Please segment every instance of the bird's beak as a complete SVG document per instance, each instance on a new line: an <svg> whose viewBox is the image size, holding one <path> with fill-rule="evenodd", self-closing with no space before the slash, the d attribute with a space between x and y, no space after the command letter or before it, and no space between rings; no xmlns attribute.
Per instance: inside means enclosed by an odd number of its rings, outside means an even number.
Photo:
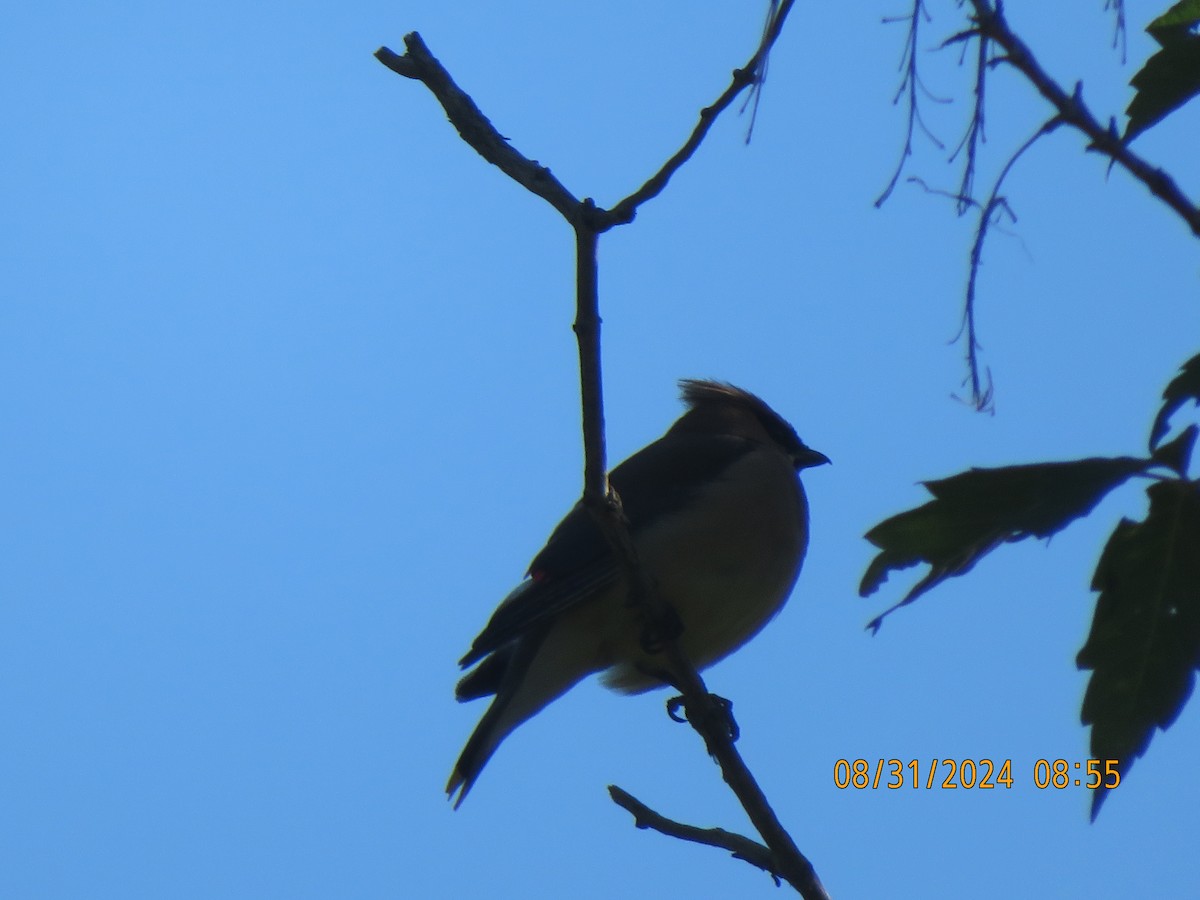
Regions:
<svg viewBox="0 0 1200 900"><path fill-rule="evenodd" d="M798 470L831 463L828 457L818 451L805 447L804 449L793 454L794 467Z"/></svg>

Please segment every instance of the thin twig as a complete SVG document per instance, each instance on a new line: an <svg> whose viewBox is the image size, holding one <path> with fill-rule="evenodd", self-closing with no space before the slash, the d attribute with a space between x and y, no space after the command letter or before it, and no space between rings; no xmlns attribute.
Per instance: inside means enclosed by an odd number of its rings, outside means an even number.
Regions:
<svg viewBox="0 0 1200 900"><path fill-rule="evenodd" d="M977 162L978 144L986 142L985 125L985 98L986 76L988 65L988 41L980 37L977 50L973 110L967 132L950 160L965 148L966 151L959 191L960 196L967 197L972 196ZM967 211L970 205L960 201L957 210L960 216Z"/></svg>
<svg viewBox="0 0 1200 900"><path fill-rule="evenodd" d="M1020 71L1055 108L1062 121L1087 135L1091 142L1088 148L1106 155L1140 181L1157 197L1178 213L1194 234L1200 237L1200 208L1187 197L1168 173L1153 166L1131 150L1119 137L1114 123L1107 128L1101 125L1083 101L1079 84L1070 95L1045 72L1028 47L1009 27L1000 2L993 4L985 0L970 0L976 12L974 18L979 35L996 42L1006 53L998 59Z"/></svg>
<svg viewBox="0 0 1200 900"><path fill-rule="evenodd" d="M749 105L751 111L750 118L745 137L745 144L750 145L766 80L769 61L769 52L760 56L754 75L754 80L747 98L739 110L739 114L744 114ZM767 41L771 29L775 22L779 4L779 0L769 0L767 12L764 23L760 46L768 46Z"/></svg>
<svg viewBox="0 0 1200 900"><path fill-rule="evenodd" d="M1013 153L1002 168L986 201L980 202L967 194L950 192L931 187L918 177L910 177L909 181L922 187L926 192L954 200L958 207L978 210L979 217L969 257L969 270L963 318L958 331L952 340L957 340L965 335L967 348L966 357L968 368L967 382L971 384L971 404L978 412L993 410L993 387L990 371L982 368L979 359L980 344L976 322L976 303L978 274L981 266L983 246L992 226L998 222L1001 213L1006 214L1011 221L1016 222L1016 216L1006 198L1000 194L1001 187L1017 161L1038 139L1050 133L1063 123L1056 117L1044 124Z"/></svg>
<svg viewBox="0 0 1200 900"><path fill-rule="evenodd" d="M910 16L883 19L885 24L908 20L909 26L899 68L904 74L892 102L897 105L902 97L907 97L907 123L905 141L899 161L887 185L874 204L877 208L882 206L893 191L903 171L906 161L913 153L913 137L917 126L939 150L945 149L943 145L926 125L921 115L919 107L919 94L923 94L937 102L944 102L929 92L920 79L917 61L919 25L922 18L929 22L929 14L924 8L923 0L914 0Z"/></svg>
<svg viewBox="0 0 1200 900"><path fill-rule="evenodd" d="M745 861L770 875L779 887L781 882L777 869L777 861L767 847L742 835L719 828L700 828L670 819L660 814L617 786L609 785L608 790L614 803L631 813L635 819L635 826L640 829L651 829L668 836L729 851L734 857Z"/></svg>
<svg viewBox="0 0 1200 900"><path fill-rule="evenodd" d="M971 249L968 281L961 334L965 330L967 350L966 360L968 367L972 404L978 412L992 408L993 390L990 373L982 376L978 353L981 348L978 339L975 313L977 278L981 263L983 246L995 214L1005 210L1012 220L1016 218L1006 200L999 192L1005 179L1019 158L1039 139L1055 130L1063 121L1057 116L1044 124L1013 153L1000 172L985 204L974 204L979 207L979 220Z"/></svg>
<svg viewBox="0 0 1200 900"><path fill-rule="evenodd" d="M993 389L990 373L980 365L975 309L978 277L986 235L1003 212L1015 220L1011 207L999 192L1004 180L1016 162L1035 141L1064 123L1082 132L1091 140L1087 149L1104 154L1127 171L1182 217L1193 233L1200 237L1200 208L1188 198L1166 172L1149 164L1120 139L1114 122L1104 128L1082 101L1081 84L1070 95L1046 73L1025 43L1009 27L1000 0L970 0L973 8L972 27L943 41L942 47L978 39L975 79L975 99L970 126L951 158L966 149L963 174L957 193L939 192L954 198L960 215L968 209L979 209L979 219L971 249L963 322L957 337L965 335L968 372L965 382L970 384L972 405L979 411L993 409ZM1007 160L987 200L980 203L972 197L978 144L984 140L984 95L987 70L1006 64L1020 71L1055 109L1057 113L1032 136ZM905 155L911 150L917 72L911 56L915 45L916 18L921 8L921 0L914 0L913 17L904 63L908 68L902 87L910 92L910 110ZM1106 0L1105 9L1116 9L1118 35L1124 35L1124 9L1123 0ZM899 168L878 204L893 188L899 173Z"/></svg>
<svg viewBox="0 0 1200 900"><path fill-rule="evenodd" d="M639 206L662 192L674 174L695 152L720 114L729 107L740 92L757 81L761 68L780 34L784 23L795 0L782 0L771 21L765 30L761 43L751 58L742 68L734 70L730 85L712 105L699 111L699 120L684 145L655 173L638 189L615 205L609 212L614 224L622 224L632 220Z"/></svg>
<svg viewBox="0 0 1200 900"><path fill-rule="evenodd" d="M1113 49L1120 48L1122 65L1126 62L1127 46L1127 35L1124 0L1105 0L1104 10L1112 9L1115 14L1113 41Z"/></svg>

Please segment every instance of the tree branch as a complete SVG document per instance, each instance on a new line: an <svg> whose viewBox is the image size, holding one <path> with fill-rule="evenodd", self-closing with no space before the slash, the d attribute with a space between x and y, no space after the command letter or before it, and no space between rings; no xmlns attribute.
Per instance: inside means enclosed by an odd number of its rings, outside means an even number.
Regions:
<svg viewBox="0 0 1200 900"><path fill-rule="evenodd" d="M670 819L653 810L617 786L611 785L607 788L614 803L630 812L635 817L635 826L640 829L652 829L668 836L729 851L736 858L741 859L769 874L778 886L780 885L777 862L767 847L742 835L717 828L703 829Z"/></svg>
<svg viewBox="0 0 1200 900"><path fill-rule="evenodd" d="M1119 48L1121 52L1121 60L1123 64L1126 60L1127 41L1124 0L1105 0L1104 10L1114 10L1114 22L1113 49Z"/></svg>
<svg viewBox="0 0 1200 900"><path fill-rule="evenodd" d="M986 142L985 126L985 98L986 74L989 63L988 54L988 40L980 38L977 50L973 110L967 132L957 148L950 158L951 163L960 151L966 150L963 166L963 175L959 189L959 196L965 198L972 196L973 191L979 144ZM960 200L957 212L962 215L971 205Z"/></svg>
<svg viewBox="0 0 1200 900"><path fill-rule="evenodd" d="M698 122L681 148L639 188L608 210L591 203L581 202L545 167L525 156L512 147L430 52L417 32L404 36L406 52L402 57L387 47L381 47L374 53L377 59L395 73L425 84L444 108L448 118L465 142L511 178L548 202L573 225L582 223L599 233L632 221L639 206L663 192L674 173L694 155L719 115L727 109L745 88L756 83L766 59L782 31L784 23L794 4L794 0L782 0L766 28L761 43L744 67L733 71L730 84L714 103L700 111Z"/></svg>
<svg viewBox="0 0 1200 900"><path fill-rule="evenodd" d="M758 48L745 68L735 71L730 85L714 104L701 111L700 121L681 149L640 188L609 211L597 207L591 199L579 200L546 169L514 149L452 78L415 32L406 35L404 57L383 46L375 54L382 64L404 77L420 81L433 93L464 141L508 176L548 202L568 221L576 235L576 318L573 326L579 346L582 420L585 455L583 501L611 545L621 565L631 604L646 610L649 635L674 616L654 589L648 574L641 568L618 497L608 484L604 430L597 264L598 235L612 227L632 221L639 205L661 193L674 173L695 153L717 117L746 86L753 83L795 0L783 0L769 23ZM800 852L778 820L734 746L723 714L719 713L700 676L674 639L663 642L663 653L683 695L689 720L720 764L725 781L733 789L770 850L775 869L809 900L828 900L812 866Z"/></svg>
<svg viewBox="0 0 1200 900"><path fill-rule="evenodd" d="M386 47L380 47L374 54L379 61L396 73L424 84L440 103L462 139L480 155L531 192L545 199L570 222L580 211L580 202L544 167L515 150L495 128L470 97L454 81L446 70L428 49L418 33L413 32L403 37L407 52L401 57Z"/></svg>
<svg viewBox="0 0 1200 900"><path fill-rule="evenodd" d="M971 0L977 32L981 38L992 40L1006 52L999 60L1012 66L1022 73L1057 111L1058 118L1087 135L1091 142L1089 148L1106 155L1140 181L1157 197L1178 213L1194 234L1200 237L1200 209L1184 194L1170 175L1148 163L1121 141L1114 124L1107 127L1102 126L1082 100L1080 84L1070 95L1045 72L1028 47L1011 29L1004 15L1002 3L993 4L985 0Z"/></svg>
<svg viewBox="0 0 1200 900"><path fill-rule="evenodd" d="M585 452L584 503L616 553L622 567L630 606L647 611L647 638L663 633L675 614L652 585L649 574L641 565L616 491L607 483L605 457L596 256L598 233L586 224L586 215L576 227L577 303L575 329L579 346ZM682 694L689 724L703 737L708 753L718 761L725 782L730 786L768 847L775 862L772 871L787 880L807 900L829 900L810 862L800 851L778 819L757 782L737 750L727 726L728 714L717 706L698 672L675 638L660 642L676 687Z"/></svg>
<svg viewBox="0 0 1200 900"><path fill-rule="evenodd" d="M584 485L583 494L586 503L595 510L604 505L608 493L604 414L603 410L600 335L601 319L599 315L597 254L598 232L585 227L576 227L576 317L573 328L576 335L579 355L583 440L585 451Z"/></svg>
<svg viewBox="0 0 1200 900"><path fill-rule="evenodd" d="M755 828L769 848L774 862L772 870L791 885L807 900L828 900L828 896L811 863L801 852L774 812L759 785L742 758L727 729L728 715L716 707L701 678L689 662L687 666L676 670L681 682L676 685L683 693L688 721L704 738L708 752L714 757L721 770L723 778L738 798ZM673 640L666 648L673 667L685 659Z"/></svg>
<svg viewBox="0 0 1200 900"><path fill-rule="evenodd" d="M614 206L608 214L613 217L613 224L623 224L633 220L638 206L662 192L675 172L693 156L718 116L729 107L740 92L757 81L770 51L780 34L785 20L794 4L794 0L783 0L764 32L763 38L756 52L742 68L734 70L730 84L723 93L712 105L701 110L698 121L687 141L656 173L634 192Z"/></svg>
<svg viewBox="0 0 1200 900"><path fill-rule="evenodd" d="M1014 222L1015 216L1005 197L999 193L1005 179L1017 161L1037 140L1055 130L1063 121L1056 116L1044 124L1013 153L1000 172L985 203L980 204L964 196L959 198L960 204L968 203L979 207L979 219L970 254L970 261L962 330L966 332L968 376L971 386L973 405L977 412L992 409L993 391L990 372L982 376L978 352L981 348L978 338L975 315L978 274L981 264L983 246L995 216L1005 210Z"/></svg>
<svg viewBox="0 0 1200 900"><path fill-rule="evenodd" d="M923 93L937 101L920 80L917 61L919 24L921 20L929 21L929 14L924 8L923 0L914 0L910 16L884 19L885 24L908 20L909 26L899 69L905 72L892 102L894 106L906 95L907 103L907 124L905 142L897 165L887 185L873 204L878 208L882 206L893 191L903 171L906 161L913 153L913 136L918 125L939 150L945 148L925 124L919 110L919 94Z"/></svg>
<svg viewBox="0 0 1200 900"><path fill-rule="evenodd" d="M969 128L950 159L964 151L963 173L957 192L925 189L954 199L960 215L968 209L978 209L979 217L970 253L963 321L958 336L965 336L968 374L964 382L970 384L972 405L979 411L992 409L992 379L981 364L975 314L977 285L983 245L991 227L1004 212L1015 219L1011 208L998 191L1015 163L1038 138L1066 123L1090 138L1087 148L1109 157L1182 217L1194 235L1200 236L1200 208L1187 197L1168 173L1155 167L1138 155L1119 137L1115 123L1103 127L1083 101L1079 83L1070 95L1046 73L1027 45L1010 29L1000 0L971 0L971 27L944 40L941 47L978 40L974 84L974 101ZM981 203L972 196L979 144L984 141L985 92L987 71L1006 64L1018 70L1055 109L1055 115L1006 161L987 200ZM907 156L911 153L914 125L922 125L917 105L917 89L921 84L915 61L917 26L923 10L922 0L913 0L912 14L898 21L909 20L909 32L901 65L905 73L894 102L908 94L908 125L902 159L876 206L880 205L894 188ZM1124 33L1124 0L1106 0L1105 8L1116 10L1118 36Z"/></svg>

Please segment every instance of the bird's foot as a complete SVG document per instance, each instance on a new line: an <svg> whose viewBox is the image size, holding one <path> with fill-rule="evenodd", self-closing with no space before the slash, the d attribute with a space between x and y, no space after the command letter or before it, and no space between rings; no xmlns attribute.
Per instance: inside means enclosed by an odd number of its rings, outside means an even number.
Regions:
<svg viewBox="0 0 1200 900"><path fill-rule="evenodd" d="M736 742L740 736L740 729L734 717L732 710L732 701L715 694L709 693L707 707L701 714L719 717L723 728L731 741ZM685 699L681 694L667 700L666 707L668 715L672 720L680 723L689 721L690 715Z"/></svg>

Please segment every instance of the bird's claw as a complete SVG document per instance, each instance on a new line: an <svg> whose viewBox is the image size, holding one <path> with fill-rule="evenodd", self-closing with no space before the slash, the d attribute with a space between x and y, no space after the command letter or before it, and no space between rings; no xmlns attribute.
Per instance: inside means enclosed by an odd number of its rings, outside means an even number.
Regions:
<svg viewBox="0 0 1200 900"><path fill-rule="evenodd" d="M679 711L685 707L685 701L683 695L679 695L669 698L666 702L666 710L669 717L674 721L680 723L684 723L687 721L686 714L680 716Z"/></svg>
<svg viewBox="0 0 1200 900"><path fill-rule="evenodd" d="M721 718L723 727L732 742L736 742L740 736L740 729L733 715L732 708L732 701L718 695L710 693L708 697L710 702L708 712ZM666 703L666 710L668 715L673 721L682 723L688 721L688 712L685 698L681 694L668 699Z"/></svg>

